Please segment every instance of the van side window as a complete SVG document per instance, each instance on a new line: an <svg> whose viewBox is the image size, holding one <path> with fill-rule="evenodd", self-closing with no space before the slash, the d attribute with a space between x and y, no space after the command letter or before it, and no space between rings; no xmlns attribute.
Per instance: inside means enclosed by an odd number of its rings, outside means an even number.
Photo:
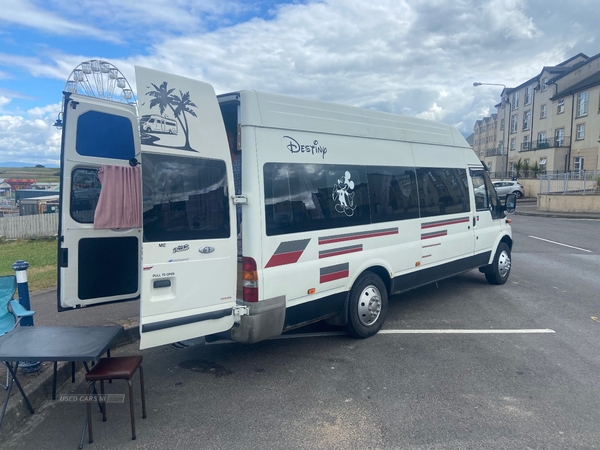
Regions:
<svg viewBox="0 0 600 450"><path fill-rule="evenodd" d="M500 214L498 211L499 201L495 190L492 183L487 174L484 170L476 170L472 169L470 171L473 184L475 199L476 210L479 211L485 211L483 210L491 211L493 218L499 218Z"/></svg>
<svg viewBox="0 0 600 450"><path fill-rule="evenodd" d="M225 161L202 158L194 158L142 153L144 242L160 242L164 241L218 238L226 238L230 236L228 192Z"/></svg>
<svg viewBox="0 0 600 450"><path fill-rule="evenodd" d="M266 229L268 236L365 224L370 223L369 198L365 168L361 166L276 163L266 163L264 169Z"/></svg>
<svg viewBox="0 0 600 450"><path fill-rule="evenodd" d="M404 167L374 167L368 166L367 172L372 218L373 223L377 223L389 221L413 219L419 217L419 209L418 192L416 180L416 174L414 168Z"/></svg>
<svg viewBox="0 0 600 450"><path fill-rule="evenodd" d="M465 186L466 176L466 171L463 169L449 168L417 168L417 180L419 188L420 213L421 217L429 217L441 215L461 213L470 211L470 201L467 187Z"/></svg>

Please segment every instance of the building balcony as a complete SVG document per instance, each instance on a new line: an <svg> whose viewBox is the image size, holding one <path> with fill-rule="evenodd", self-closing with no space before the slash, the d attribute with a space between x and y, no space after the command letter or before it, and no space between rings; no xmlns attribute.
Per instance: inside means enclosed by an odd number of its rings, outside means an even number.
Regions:
<svg viewBox="0 0 600 450"><path fill-rule="evenodd" d="M543 140L539 140L531 142L522 143L521 146L520 152L532 151L544 149L566 147L570 147L570 137L565 137L561 139L553 138L547 138Z"/></svg>
<svg viewBox="0 0 600 450"><path fill-rule="evenodd" d="M492 156L503 155L503 148L501 147L497 147L499 148L486 149L485 154L486 157Z"/></svg>

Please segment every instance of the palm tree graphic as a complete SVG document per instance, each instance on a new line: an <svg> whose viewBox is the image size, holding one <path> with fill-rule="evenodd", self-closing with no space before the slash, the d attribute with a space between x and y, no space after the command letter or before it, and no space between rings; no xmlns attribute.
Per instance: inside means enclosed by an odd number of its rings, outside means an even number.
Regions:
<svg viewBox="0 0 600 450"><path fill-rule="evenodd" d="M151 82L154 89L145 93L152 98L149 104L150 109L158 107L161 115L163 115L165 110L169 108L177 119L185 136L185 145L179 148L193 150L189 142L189 126L187 118L187 114L197 118L196 113L190 108L198 108L191 100L189 92L184 93L179 89L179 95L173 93L175 89L169 89L166 80L159 86Z"/></svg>

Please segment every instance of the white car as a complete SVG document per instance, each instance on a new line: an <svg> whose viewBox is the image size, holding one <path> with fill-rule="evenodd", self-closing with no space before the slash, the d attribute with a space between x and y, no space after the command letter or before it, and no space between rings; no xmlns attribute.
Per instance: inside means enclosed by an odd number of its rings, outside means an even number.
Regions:
<svg viewBox="0 0 600 450"><path fill-rule="evenodd" d="M524 194L524 190L523 186L516 181L510 181L504 180L506 181L497 181L493 182L494 187L498 195L502 198L508 194L514 193L517 198L521 198Z"/></svg>

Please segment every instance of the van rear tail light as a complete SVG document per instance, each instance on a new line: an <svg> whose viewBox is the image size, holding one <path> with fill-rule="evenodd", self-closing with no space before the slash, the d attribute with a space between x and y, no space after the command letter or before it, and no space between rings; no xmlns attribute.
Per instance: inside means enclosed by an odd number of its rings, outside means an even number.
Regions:
<svg viewBox="0 0 600 450"><path fill-rule="evenodd" d="M258 302L258 282L257 267L256 263L254 259L249 257L242 257L242 268L243 290L243 300L246 302Z"/></svg>

